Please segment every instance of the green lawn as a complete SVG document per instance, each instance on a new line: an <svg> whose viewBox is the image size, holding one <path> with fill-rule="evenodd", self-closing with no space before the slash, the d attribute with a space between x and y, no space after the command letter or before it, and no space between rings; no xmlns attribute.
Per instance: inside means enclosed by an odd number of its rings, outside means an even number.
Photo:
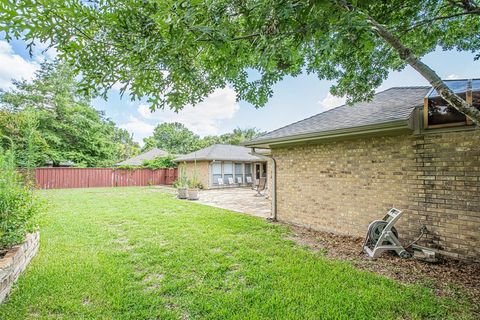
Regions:
<svg viewBox="0 0 480 320"><path fill-rule="evenodd" d="M83 189L48 191L42 192L50 204L47 213L40 219L42 240L40 252L19 281L8 301L0 307L0 319L44 318L49 319L223 319L316 319L323 318L342 319L391 318L395 319L440 318L469 318L468 307L465 303L435 296L431 290L420 286L408 286L371 273L359 271L346 263L331 261L285 239L289 232L286 227L267 223L261 219L176 199L153 188L118 188L114 189Z"/></svg>

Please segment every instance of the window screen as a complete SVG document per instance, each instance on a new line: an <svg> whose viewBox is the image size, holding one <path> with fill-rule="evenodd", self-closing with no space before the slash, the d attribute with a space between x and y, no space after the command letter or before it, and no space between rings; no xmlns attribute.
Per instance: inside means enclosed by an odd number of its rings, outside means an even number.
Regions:
<svg viewBox="0 0 480 320"><path fill-rule="evenodd" d="M249 183L250 180L250 184L253 180L252 179L252 164L250 163L245 163L244 167L245 169L245 183Z"/></svg>
<svg viewBox="0 0 480 320"><path fill-rule="evenodd" d="M212 164L212 168L213 184L216 185L218 184L218 178L222 178L222 164L218 162L216 162Z"/></svg>
<svg viewBox="0 0 480 320"><path fill-rule="evenodd" d="M224 183L227 184L229 183L229 178L233 178L233 163L229 162L224 162L223 165L223 173Z"/></svg>
<svg viewBox="0 0 480 320"><path fill-rule="evenodd" d="M251 163L245 163L245 174L247 174L251 175Z"/></svg>
<svg viewBox="0 0 480 320"><path fill-rule="evenodd" d="M244 182L243 171L243 164L241 163L235 163L235 182L238 183L242 183Z"/></svg>

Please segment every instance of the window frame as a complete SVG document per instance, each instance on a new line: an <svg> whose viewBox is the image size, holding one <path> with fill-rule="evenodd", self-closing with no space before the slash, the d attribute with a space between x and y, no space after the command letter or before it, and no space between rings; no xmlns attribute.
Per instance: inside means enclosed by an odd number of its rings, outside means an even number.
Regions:
<svg viewBox="0 0 480 320"><path fill-rule="evenodd" d="M432 87L424 98L423 115L423 125L424 129L434 129L454 127L469 126L473 125L473 121L466 116L466 121L440 124L429 124L429 118L428 114L429 108L429 97L435 89ZM467 84L467 89L465 93L466 95L466 102L471 106L473 103L473 93L472 89L471 84Z"/></svg>
<svg viewBox="0 0 480 320"><path fill-rule="evenodd" d="M245 183L245 177L244 179L245 174L244 163L242 162L234 162L234 181L237 185L237 176L240 176L242 179L241 185ZM241 171L240 173L237 173L237 165L240 165Z"/></svg>
<svg viewBox="0 0 480 320"><path fill-rule="evenodd" d="M222 162L215 162L211 163L211 174L210 178L212 181L212 185L214 186L218 186L218 176L223 180L223 166ZM217 165L219 165L220 169L220 173L214 173L214 167ZM216 175L217 177L215 177Z"/></svg>

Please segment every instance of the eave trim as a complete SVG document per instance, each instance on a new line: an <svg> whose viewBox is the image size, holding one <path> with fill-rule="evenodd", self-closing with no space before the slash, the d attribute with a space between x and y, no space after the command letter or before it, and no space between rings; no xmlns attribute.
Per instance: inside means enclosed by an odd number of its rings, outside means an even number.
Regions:
<svg viewBox="0 0 480 320"><path fill-rule="evenodd" d="M244 146L249 147L263 147L286 143L297 143L316 140L327 140L332 139L347 138L357 136L370 135L400 131L413 131L409 124L409 120L400 120L386 123L370 125L358 127L319 132L290 136L279 138L253 141L244 143Z"/></svg>

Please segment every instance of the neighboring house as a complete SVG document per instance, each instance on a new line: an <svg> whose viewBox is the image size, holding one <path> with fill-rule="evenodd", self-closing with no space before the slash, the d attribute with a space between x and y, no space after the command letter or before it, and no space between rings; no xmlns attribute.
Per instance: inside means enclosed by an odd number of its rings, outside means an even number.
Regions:
<svg viewBox="0 0 480 320"><path fill-rule="evenodd" d="M246 185L248 180L254 181L267 176L267 159L262 156L250 155L251 149L242 146L221 144L216 144L186 155L180 156L175 159L179 166L179 175L184 167L189 180L193 178L196 170L197 178L202 184L205 189L231 186L229 178L232 178L234 182L233 186L242 186ZM219 183L219 178L224 184Z"/></svg>
<svg viewBox="0 0 480 320"><path fill-rule="evenodd" d="M279 220L323 231L363 237L370 222L382 218L389 208L394 207L406 211L397 226L404 244L420 236L420 229L424 224L429 231L419 243L451 256L480 261L480 131L466 117L447 105L431 87L396 87L377 93L371 102L358 103L352 106L341 106L273 131L244 144L253 148L269 148L276 165L273 195L274 215ZM480 80L454 80L445 82L475 107L480 108Z"/></svg>
<svg viewBox="0 0 480 320"><path fill-rule="evenodd" d="M144 162L145 161L154 159L158 157L164 157L169 155L169 153L163 150L156 148L155 148L146 152L121 162L117 163L116 166L142 166Z"/></svg>

